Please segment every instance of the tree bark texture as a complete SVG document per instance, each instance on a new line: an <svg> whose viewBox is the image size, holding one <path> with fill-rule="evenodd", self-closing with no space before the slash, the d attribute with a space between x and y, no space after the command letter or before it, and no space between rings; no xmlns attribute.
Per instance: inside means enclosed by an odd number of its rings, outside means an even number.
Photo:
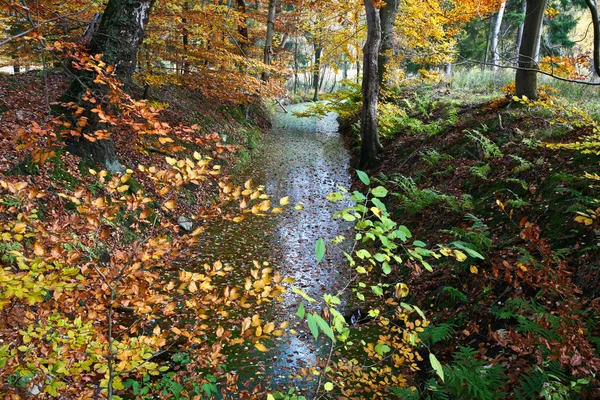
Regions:
<svg viewBox="0 0 600 400"><path fill-rule="evenodd" d="M400 2L399 0L387 0L385 5L380 10L381 32L381 42L378 57L378 70L380 91L384 90L388 88L388 83L390 78L389 73L391 69L390 64L392 57L394 37L394 24Z"/></svg>
<svg viewBox="0 0 600 400"><path fill-rule="evenodd" d="M117 76L127 87L135 70L137 51L143 40L146 26L154 0L109 0L104 11L100 24L97 30L92 36L89 43L89 51L91 55L103 54L102 60L106 63L115 66L115 72ZM115 152L114 143L110 140L99 140L91 142L82 138L74 138L69 144L69 149L82 157L89 157L93 160L102 164L113 173L123 169L119 162ZM72 82L66 92L61 98L61 102L72 102L83 104L81 98L88 88L97 93L102 93L107 90L105 86L94 83L95 74L85 71L74 71L77 77ZM87 110L88 123L87 132L91 133L100 128L96 114ZM67 110L62 109L58 111L63 113Z"/></svg>
<svg viewBox="0 0 600 400"><path fill-rule="evenodd" d="M267 29L265 42L264 53L263 61L265 65L272 65L273 53L274 24L276 11L276 0L269 0L267 18ZM270 75L268 71L264 71L262 75L263 80L268 80Z"/></svg>
<svg viewBox="0 0 600 400"><path fill-rule="evenodd" d="M596 75L600 76L600 18L596 0L585 0L592 17L593 33L594 33L593 40L594 47L593 48L593 67Z"/></svg>
<svg viewBox="0 0 600 400"><path fill-rule="evenodd" d="M372 167L376 164L378 155L383 149L379 141L377 123L377 106L379 90L378 58L381 41L381 27L380 14L379 10L375 8L370 0L365 0L365 4L367 20L367 39L363 49L363 70L362 91L363 105L361 117L361 137L362 141L361 145L360 168L363 169Z"/></svg>
<svg viewBox="0 0 600 400"><path fill-rule="evenodd" d="M239 34L243 39L240 45L240 49L244 57L248 57L249 37L248 32L248 28L245 15L247 10L246 8L246 4L245 0L237 0L237 11L244 16L240 21L237 29Z"/></svg>
<svg viewBox="0 0 600 400"><path fill-rule="evenodd" d="M315 60L313 72L313 88L314 90L313 101L318 101L318 96L320 85L320 81L321 59L322 47L319 43L314 45L315 55Z"/></svg>
<svg viewBox="0 0 600 400"><path fill-rule="evenodd" d="M531 99L537 99L537 65L535 58L543 22L544 14L547 4L547 0L528 0L527 5L523 31L522 43L519 52L519 62L515 80L516 86L516 95L520 97L525 96Z"/></svg>
<svg viewBox="0 0 600 400"><path fill-rule="evenodd" d="M505 9L506 5L506 1L503 1L496 15L494 23L494 28L492 33L491 44L490 48L492 57L491 59L492 65L492 70L497 71L500 58L499 50L498 48L500 31L503 19Z"/></svg>

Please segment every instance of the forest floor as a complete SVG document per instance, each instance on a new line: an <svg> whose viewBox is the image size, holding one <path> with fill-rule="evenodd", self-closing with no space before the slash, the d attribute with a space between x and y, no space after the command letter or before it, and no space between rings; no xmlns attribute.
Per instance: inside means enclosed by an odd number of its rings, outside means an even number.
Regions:
<svg viewBox="0 0 600 400"><path fill-rule="evenodd" d="M600 386L592 376L599 366L600 225L597 175L600 171L596 122L582 109L586 106L543 94L539 102L514 101L511 95L483 98L448 89L424 85L401 89L397 95L407 111L383 141L382 165L368 173L376 182L385 186L393 194L387 205L394 220L407 226L417 238L431 245L444 244L467 252L464 262L444 260L428 272L417 268L385 278L391 282L406 281L415 302L432 318L432 324L421 337L429 350L423 349L423 359L430 350L441 359L446 375L446 384L439 386L428 372L429 367L425 362L419 379L421 392L460 398L534 398L537 394L582 393L569 398L599 398ZM574 149L555 149L554 143L591 142L592 155ZM348 123L345 130L351 138L356 136Z"/></svg>
<svg viewBox="0 0 600 400"><path fill-rule="evenodd" d="M139 135L129 130L117 130L112 136L118 158L126 169L137 170L138 165L166 166L165 157L190 157L196 150L219 161L226 173L238 171L245 165L260 141L260 137L270 124L268 111L261 106L248 106L247 110L239 106L211 104L199 93L182 88L168 86L161 88L153 88L147 104L154 109L160 111L160 121L174 127L192 127L180 129L184 133L193 132L192 139L173 136L166 139L156 135ZM48 112L48 105L52 106L66 90L69 77L62 71L50 71L45 81L40 71L32 71L23 74L15 75L0 74L0 171L10 174L35 174L37 183L46 182L45 187L59 190L63 186L71 188L83 183L90 184L96 179L87 172L95 164L89 160L84 160L66 151L59 151L47 159L42 169L31 163L29 146L25 145L22 137L39 132L45 133L54 117ZM189 193L186 214L192 214L215 194L211 187L201 187ZM138 174L139 183L146 188L154 186L149 180L143 181L143 174ZM143 88L136 89L133 97L142 98ZM44 141L40 138L35 144L44 147Z"/></svg>
<svg viewBox="0 0 600 400"><path fill-rule="evenodd" d="M369 172L372 181L389 188L388 209L393 219L409 228L415 237L434 247L438 243L463 252L464 260L437 260L431 273L416 267L396 270L383 278L391 283L406 282L411 289L407 302L417 303L433 322L420 337L425 345L419 350L424 361L431 350L444 365L445 384L436 379L425 360L414 382L422 395L437 393L439 398L492 399L505 397L520 398L566 393L573 398L600 398L600 385L593 375L600 370L600 283L600 208L597 186L600 179L598 126L588 104L578 104L544 93L540 102L516 101L510 96L468 96L445 87L422 84L397 90L395 106L381 115L384 150L381 166ZM156 109L163 108L163 121L171 126L196 125L193 141L147 135L139 137L128 131L115 132L114 138L118 157L126 167L136 171L138 165L166 166L165 157L190 157L197 150L215 159L233 174L245 166L269 122L266 111L252 106L247 112L238 106L211 106L199 95L182 89L164 88L153 92L148 104ZM55 151L40 168L30 162L22 137L34 137L51 123L46 101L58 98L66 89L66 75L50 72L45 82L37 71L15 76L0 75L0 171L20 175L39 190L54 193L84 185L95 186L89 169L95 166L64 151ZM188 198L180 213L195 215L212 201L216 188L206 184L183 193ZM152 188L154 183L142 174L133 175L144 188ZM348 138L356 138L356 126L343 125ZM557 149L562 143L586 143L574 149ZM0 320L0 329L9 322Z"/></svg>

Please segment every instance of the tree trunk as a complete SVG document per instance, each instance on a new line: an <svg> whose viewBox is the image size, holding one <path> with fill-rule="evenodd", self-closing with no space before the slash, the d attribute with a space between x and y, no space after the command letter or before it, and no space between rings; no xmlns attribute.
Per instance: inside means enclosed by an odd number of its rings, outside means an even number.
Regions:
<svg viewBox="0 0 600 400"><path fill-rule="evenodd" d="M383 149L379 141L377 125L377 106L379 89L378 58L381 41L381 29L380 14L379 10L375 8L370 0L365 0L365 4L367 20L367 39L363 49L363 72L362 89L363 105L361 119L361 137L362 141L361 145L360 168L362 169L369 168L376 164L378 155Z"/></svg>
<svg viewBox="0 0 600 400"><path fill-rule="evenodd" d="M494 23L495 17L493 14L490 18L490 19L488 27L486 45L484 57L484 62L482 66L482 70L488 68L489 58L490 49Z"/></svg>
<svg viewBox="0 0 600 400"><path fill-rule="evenodd" d="M268 10L267 17L267 28L265 44L264 51L264 56L263 60L264 64L269 66L272 64L273 52L274 25L276 9L276 0L269 0ZM262 75L262 79L266 81L269 79L270 72L264 71Z"/></svg>
<svg viewBox="0 0 600 400"><path fill-rule="evenodd" d="M541 30L544 16L544 12L547 4L547 0L528 0L523 30L523 34L521 46L519 52L519 62L515 80L516 86L516 95L520 97L525 96L531 99L537 99L537 63L535 62L536 50L538 48L539 34Z"/></svg>
<svg viewBox="0 0 600 400"><path fill-rule="evenodd" d="M117 76L127 87L135 70L137 51L143 40L145 28L148 21L151 9L155 0L109 0L102 17L97 31L92 35L89 45L89 51L91 55L103 54L102 60L107 64L115 66L115 72ZM82 157L90 157L95 161L104 165L109 171L114 172L122 171L123 169L116 155L114 145L111 140L99 140L91 142L82 137L69 143L69 149ZM67 102L83 103L81 98L89 87L94 92L102 93L106 91L105 85L100 85L93 82L96 74L85 71L74 71L77 77L72 82L60 101ZM86 129L91 134L100 127L97 116L89 110L86 110L90 124ZM70 115L68 110L58 108L56 111Z"/></svg>
<svg viewBox="0 0 600 400"><path fill-rule="evenodd" d="M238 12L244 16L240 21L237 29L239 34L243 39L240 45L240 49L244 57L248 58L248 52L249 40L248 29L245 15L246 13L246 5L245 0L237 0L237 8Z"/></svg>
<svg viewBox="0 0 600 400"><path fill-rule="evenodd" d="M593 50L593 67L595 72L597 76L600 76L600 18L596 0L585 0L592 17L593 31L593 41L594 45Z"/></svg>
<svg viewBox="0 0 600 400"><path fill-rule="evenodd" d="M490 48L492 57L492 70L497 71L500 58L498 47L500 30L502 25L503 17L506 5L506 1L503 1L496 15L494 23L494 27L491 39L491 44Z"/></svg>
<svg viewBox="0 0 600 400"><path fill-rule="evenodd" d="M298 38L296 35L295 39L294 48L294 75L293 92L295 96L297 94L298 78Z"/></svg>
<svg viewBox="0 0 600 400"><path fill-rule="evenodd" d="M380 9L381 31L381 42L378 57L378 71L380 91L385 91L388 87L390 67L389 65L392 57L394 33L394 24L399 4L399 0L387 0L385 5Z"/></svg>
<svg viewBox="0 0 600 400"><path fill-rule="evenodd" d="M518 57L520 50L520 49L522 42L523 33L524 21L519 27L517 33L516 47L516 51L517 57L514 64L518 67ZM524 17L526 14L527 0L522 0L521 9L521 13L522 13Z"/></svg>
<svg viewBox="0 0 600 400"><path fill-rule="evenodd" d="M317 101L318 97L320 82L321 57L322 47L319 43L314 45L315 55L315 60L313 72L313 88L314 90L313 101Z"/></svg>

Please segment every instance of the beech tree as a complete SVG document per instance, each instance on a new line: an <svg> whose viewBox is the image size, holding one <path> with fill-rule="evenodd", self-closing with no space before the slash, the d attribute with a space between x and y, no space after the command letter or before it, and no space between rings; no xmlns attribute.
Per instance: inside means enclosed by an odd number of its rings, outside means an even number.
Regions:
<svg viewBox="0 0 600 400"><path fill-rule="evenodd" d="M114 66L114 71L119 79L127 86L135 70L137 51L143 40L150 13L155 0L109 0L101 19L97 31L92 34L89 46L89 53L92 57L102 55L103 62ZM83 106L86 110L87 124L82 135L69 139L71 150L85 157L90 157L95 161L104 165L109 171L113 172L123 170L116 155L113 142L108 138L101 138L94 140L85 137L85 134L94 136L96 131L103 128L100 116L92 111L93 103L85 103L83 97L90 91L106 94L107 88L104 83L95 81L96 74L92 71L80 70L75 72L75 77L61 99L63 103L73 102ZM69 114L69 110L62 107L56 111Z"/></svg>
<svg viewBox="0 0 600 400"><path fill-rule="evenodd" d="M377 118L377 108L379 89L378 58L382 35L381 28L380 10L373 4L371 0L365 0L365 5L367 21L367 39L363 49L363 69L362 92L363 103L361 116L361 140L362 138L360 161L360 168L362 169L370 167L374 165L378 155L383 149L378 137Z"/></svg>
<svg viewBox="0 0 600 400"><path fill-rule="evenodd" d="M400 4L399 0L387 0L386 4L380 9L381 29L381 43L378 58L378 72L380 89L385 89L389 80L389 66L392 56L394 33L394 24L399 5Z"/></svg>
<svg viewBox="0 0 600 400"><path fill-rule="evenodd" d="M547 4L547 0L527 0L525 20L523 26L523 31L521 45L519 52L519 56L518 67L515 78L516 90L516 96L520 97L525 96L531 99L537 99L537 71L538 67L535 59L543 21L545 11Z"/></svg>

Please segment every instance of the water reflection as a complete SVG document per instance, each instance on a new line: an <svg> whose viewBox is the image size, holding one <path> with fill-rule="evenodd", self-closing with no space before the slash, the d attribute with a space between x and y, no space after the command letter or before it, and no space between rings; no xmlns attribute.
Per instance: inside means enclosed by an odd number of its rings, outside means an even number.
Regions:
<svg viewBox="0 0 600 400"><path fill-rule="evenodd" d="M222 260L240 268L244 265L250 267L252 259L268 260L285 276L294 278L297 286L313 297L322 298L323 293L336 293L345 283L348 277L347 269L341 249L329 248L326 257L320 265L316 263L314 252L315 241L320 237L331 239L339 235L348 237L351 233L349 223L332 219L333 213L348 204L333 204L326 200L326 195L335 190L337 185L350 187L349 156L337 131L336 115L331 114L321 120L295 117L290 113L302 110L305 106L297 105L289 108L290 114L280 113L276 115L273 128L264 141L248 169L256 183L265 185L267 193L271 195L274 203L281 197L288 196L293 204L304 203L304 211L297 211L292 208L277 217L265 218L249 218L240 224L223 223L209 227L199 254L199 261L211 259L213 253ZM278 321L290 320L299 334L282 338L274 343L270 352L260 356L258 363L246 364L258 354L236 354L230 368L238 369L244 378L264 380L260 383L275 389L290 386L289 377L300 368L315 364L320 346L301 325L293 322L299 299L297 295L290 291L285 295L283 303L272 304L269 314ZM311 382L306 382L302 390L310 390Z"/></svg>

